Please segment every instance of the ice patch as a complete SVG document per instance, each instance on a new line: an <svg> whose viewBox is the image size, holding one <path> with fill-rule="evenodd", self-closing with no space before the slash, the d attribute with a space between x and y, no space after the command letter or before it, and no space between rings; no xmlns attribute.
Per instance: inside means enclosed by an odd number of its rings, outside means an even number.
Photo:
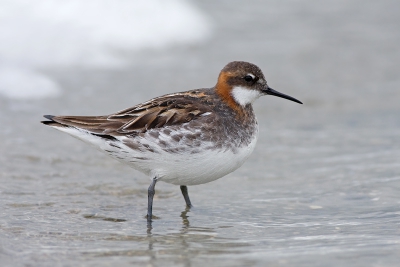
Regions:
<svg viewBox="0 0 400 267"><path fill-rule="evenodd" d="M0 67L0 94L6 97L13 99L40 99L46 97L53 97L57 96L61 94L61 88L52 80L48 77L42 74L32 71L24 69L18 68L8 68Z"/></svg>
<svg viewBox="0 0 400 267"><path fill-rule="evenodd" d="M186 1L180 0L146 0L124 1L102 0L71 0L67 1L59 0L37 0L33 1L19 0L0 0L0 60L4 62L10 62L32 66L67 65L103 66L108 67L125 63L126 57L121 55L121 51L132 51L145 48L162 48L172 45L180 44L197 43L203 41L210 34L210 28L206 18L194 7Z"/></svg>
<svg viewBox="0 0 400 267"><path fill-rule="evenodd" d="M195 44L206 40L210 33L210 26L204 15L188 2L183 0L137 0L133 1L93 0L37 0L33 1L19 0L0 0L0 68L5 67L0 74L0 94L14 99L23 98L39 98L57 96L61 91L56 82L34 70L40 68L48 68L54 66L76 66L112 68L127 65L131 59L126 56L128 52L136 51L146 48L159 49L174 45Z"/></svg>

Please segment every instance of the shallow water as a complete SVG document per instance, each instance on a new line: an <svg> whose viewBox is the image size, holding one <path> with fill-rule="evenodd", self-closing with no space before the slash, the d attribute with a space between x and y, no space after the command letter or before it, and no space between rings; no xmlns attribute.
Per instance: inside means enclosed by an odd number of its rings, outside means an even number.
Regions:
<svg viewBox="0 0 400 267"><path fill-rule="evenodd" d="M61 97L46 100L18 101L0 98L0 137L0 200L3 208L0 217L0 259L4 266L108 266L112 265L187 266L262 266L269 264L279 266L397 266L400 259L400 125L399 30L398 2L388 0L377 2L353 1L309 2L251 1L246 4L232 1L203 1L197 4L214 22L214 37L204 45L128 54L133 64L120 70L65 68L51 68L42 70L61 84L64 92ZM266 97L259 99L255 106L260 126L260 136L255 152L239 170L215 182L188 188L194 208L187 212L178 187L163 183L157 184L154 208L155 218L151 232L147 229L145 216L149 178L111 159L76 139L38 124L42 114L108 114L164 93L214 85L219 70L228 62L235 59L253 61L264 70L271 87L305 101L303 106L281 99Z"/></svg>

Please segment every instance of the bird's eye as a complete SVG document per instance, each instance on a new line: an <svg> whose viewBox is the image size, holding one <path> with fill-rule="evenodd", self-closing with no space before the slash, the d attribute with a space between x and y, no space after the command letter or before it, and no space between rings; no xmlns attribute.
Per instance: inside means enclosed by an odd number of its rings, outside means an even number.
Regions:
<svg viewBox="0 0 400 267"><path fill-rule="evenodd" d="M253 81L254 78L252 76L248 75L247 74L244 78L245 81L249 82Z"/></svg>

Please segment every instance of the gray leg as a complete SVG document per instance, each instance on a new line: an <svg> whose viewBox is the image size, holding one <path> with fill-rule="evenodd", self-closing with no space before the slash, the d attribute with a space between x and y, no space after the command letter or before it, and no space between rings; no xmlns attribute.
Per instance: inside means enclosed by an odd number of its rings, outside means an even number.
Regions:
<svg viewBox="0 0 400 267"><path fill-rule="evenodd" d="M188 192L187 186L183 185L181 185L180 188L184 198L187 206L190 208L192 207L192 205L189 197Z"/></svg>
<svg viewBox="0 0 400 267"><path fill-rule="evenodd" d="M148 223L151 223L152 219L152 213L153 199L155 192L155 185L158 179L154 178L148 189L148 206L147 219Z"/></svg>

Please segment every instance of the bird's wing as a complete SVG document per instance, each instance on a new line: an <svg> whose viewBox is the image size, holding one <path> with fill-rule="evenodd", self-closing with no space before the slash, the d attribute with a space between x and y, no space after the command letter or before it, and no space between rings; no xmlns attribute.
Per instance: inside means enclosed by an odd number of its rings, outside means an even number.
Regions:
<svg viewBox="0 0 400 267"><path fill-rule="evenodd" d="M204 93L200 96L192 92L187 92L162 96L146 102L110 115L102 116L44 116L51 121L42 122L51 126L70 126L86 130L95 134L110 135L114 136L134 134L136 133L145 132L150 129L187 123L193 120L200 118L202 114L212 111L211 106L206 104L200 100L204 95ZM60 125L54 125L55 123Z"/></svg>

